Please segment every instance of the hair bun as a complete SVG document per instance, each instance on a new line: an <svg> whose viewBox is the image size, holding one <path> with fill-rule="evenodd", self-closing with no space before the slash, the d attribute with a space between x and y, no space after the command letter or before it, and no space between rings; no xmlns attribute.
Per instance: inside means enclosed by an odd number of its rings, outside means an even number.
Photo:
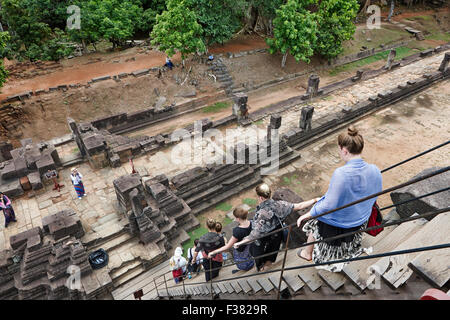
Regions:
<svg viewBox="0 0 450 320"><path fill-rule="evenodd" d="M350 126L348 129L348 135L351 136L356 136L358 135L358 131L354 126Z"/></svg>

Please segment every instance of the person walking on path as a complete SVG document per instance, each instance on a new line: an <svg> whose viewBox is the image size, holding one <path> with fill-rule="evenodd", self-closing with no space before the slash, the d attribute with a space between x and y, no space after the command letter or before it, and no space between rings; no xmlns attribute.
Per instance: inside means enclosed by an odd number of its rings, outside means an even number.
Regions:
<svg viewBox="0 0 450 320"><path fill-rule="evenodd" d="M80 199L86 195L85 189L82 180L83 176L78 171L76 168L72 168L71 170L71 174L72 184L73 184L78 197Z"/></svg>
<svg viewBox="0 0 450 320"><path fill-rule="evenodd" d="M175 249L174 255L169 261L170 269L172 272L175 283L179 283L179 282L183 281L183 278L186 273L187 269L187 260L182 256L183 250L180 246Z"/></svg>
<svg viewBox="0 0 450 320"><path fill-rule="evenodd" d="M211 258L208 258L208 254L213 251L225 245L224 238L220 235L216 233L215 229L216 225L216 221L212 219L208 219L206 223L207 228L209 232L201 236L199 240L199 245L196 247L193 259L191 259L195 262L200 251L204 259L202 263L205 273L205 280L209 281L219 275L219 271L223 264L223 258L222 254L217 254Z"/></svg>
<svg viewBox="0 0 450 320"><path fill-rule="evenodd" d="M256 192L259 198L259 205L257 206L255 215L252 221L252 230L250 234L241 241L234 244L234 248L238 248L242 245L256 239L251 245L251 253L255 260L257 271L264 271L265 267L270 266L276 259L283 237L283 229L276 232L263 238L264 235L282 227L282 221L292 212L301 210L309 207L318 201L319 198L310 200L295 204L284 201L276 201L271 198L271 189L266 183L256 186ZM259 258L256 257L267 254L273 252L273 254Z"/></svg>
<svg viewBox="0 0 450 320"><path fill-rule="evenodd" d="M188 250L187 254L188 262L188 272L193 273L197 273L197 276L199 273L201 268L202 260L202 256L198 255L197 256L195 262L193 259L195 252L195 250L199 243L199 239L195 239L194 242L194 246Z"/></svg>
<svg viewBox="0 0 450 320"><path fill-rule="evenodd" d="M226 245L209 253L208 257L212 257L216 254L226 251L233 248L233 255L234 262L235 262L238 269L231 270L233 274L241 270L247 271L251 269L254 265L254 261L250 253L250 245L243 245L238 248L234 248L233 247L235 243L238 243L251 233L252 227L251 222L247 218L248 214L248 210L244 209L243 206L237 206L233 211L234 221L238 223L238 226L234 227L232 232L232 236Z"/></svg>
<svg viewBox="0 0 450 320"><path fill-rule="evenodd" d="M347 131L338 136L338 144L340 156L347 164L336 169L333 174L327 192L313 207L308 213L300 217L297 221L297 226L300 227L303 221L376 193L382 191L382 178L380 170L374 165L366 163L361 157L364 146L363 138L354 127L350 126ZM372 207L376 201L376 197L368 200L309 221L304 225L302 230L308 235L307 243L359 230L365 228L372 211ZM300 249L297 254L300 258L317 263L356 257L362 253L363 249L361 245L362 233L358 233L353 235L331 241L323 242ZM340 272L345 264L334 264L320 267L329 271Z"/></svg>
<svg viewBox="0 0 450 320"><path fill-rule="evenodd" d="M5 195L1 192L0 193L0 208L3 212L5 219L5 228L7 228L10 222L16 222L15 212L14 211L11 204L11 200Z"/></svg>

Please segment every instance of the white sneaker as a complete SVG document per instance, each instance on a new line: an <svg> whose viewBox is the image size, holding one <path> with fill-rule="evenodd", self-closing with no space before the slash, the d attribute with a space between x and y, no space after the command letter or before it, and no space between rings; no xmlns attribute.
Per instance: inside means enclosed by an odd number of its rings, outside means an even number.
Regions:
<svg viewBox="0 0 450 320"><path fill-rule="evenodd" d="M83 199L81 198L83 197L78 197L79 200Z"/></svg>

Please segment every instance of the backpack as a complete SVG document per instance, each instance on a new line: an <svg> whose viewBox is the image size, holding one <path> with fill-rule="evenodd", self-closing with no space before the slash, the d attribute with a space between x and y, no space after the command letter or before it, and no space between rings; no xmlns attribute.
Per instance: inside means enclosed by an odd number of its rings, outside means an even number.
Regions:
<svg viewBox="0 0 450 320"><path fill-rule="evenodd" d="M377 226L382 224L382 216L379 207L376 202L375 202L372 208L372 211L368 221L367 227L369 228L370 227ZM379 229L375 229L368 231L366 231L366 233L374 237L380 233L385 229L383 228L377 228Z"/></svg>
<svg viewBox="0 0 450 320"><path fill-rule="evenodd" d="M221 235L214 232L209 232L199 238L199 244L203 249L203 258L207 258L208 253L217 249L223 246L224 244L224 240L222 236ZM220 258L222 258L222 254L218 254L212 259L217 261L224 260Z"/></svg>
<svg viewBox="0 0 450 320"><path fill-rule="evenodd" d="M236 265L239 270L243 270L247 271L251 269L254 265L254 260L251 255L249 251L250 251L250 245L246 245L244 251L240 252L238 250L234 249L233 254L234 261L236 262Z"/></svg>

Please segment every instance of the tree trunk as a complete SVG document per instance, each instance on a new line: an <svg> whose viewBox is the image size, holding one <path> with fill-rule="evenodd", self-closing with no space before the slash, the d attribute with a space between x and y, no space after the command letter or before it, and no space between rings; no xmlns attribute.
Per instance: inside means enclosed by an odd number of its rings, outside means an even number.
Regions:
<svg viewBox="0 0 450 320"><path fill-rule="evenodd" d="M283 56L282 60L281 67L284 68L286 63L286 60L288 53L287 51Z"/></svg>
<svg viewBox="0 0 450 320"><path fill-rule="evenodd" d="M84 39L82 39L82 51L83 53L87 53L88 52L86 43Z"/></svg>
<svg viewBox="0 0 450 320"><path fill-rule="evenodd" d="M367 8L370 6L371 2L371 0L368 0L366 1L364 6L360 12L362 12L364 15L367 11Z"/></svg>
<svg viewBox="0 0 450 320"><path fill-rule="evenodd" d="M249 27L247 28L250 30L254 30L256 27L257 22L259 14L258 13L258 9L253 6L252 6L250 10L250 16L248 24Z"/></svg>
<svg viewBox="0 0 450 320"><path fill-rule="evenodd" d="M390 21L394 13L395 4L395 0L391 0L391 5L389 14L387 20Z"/></svg>

